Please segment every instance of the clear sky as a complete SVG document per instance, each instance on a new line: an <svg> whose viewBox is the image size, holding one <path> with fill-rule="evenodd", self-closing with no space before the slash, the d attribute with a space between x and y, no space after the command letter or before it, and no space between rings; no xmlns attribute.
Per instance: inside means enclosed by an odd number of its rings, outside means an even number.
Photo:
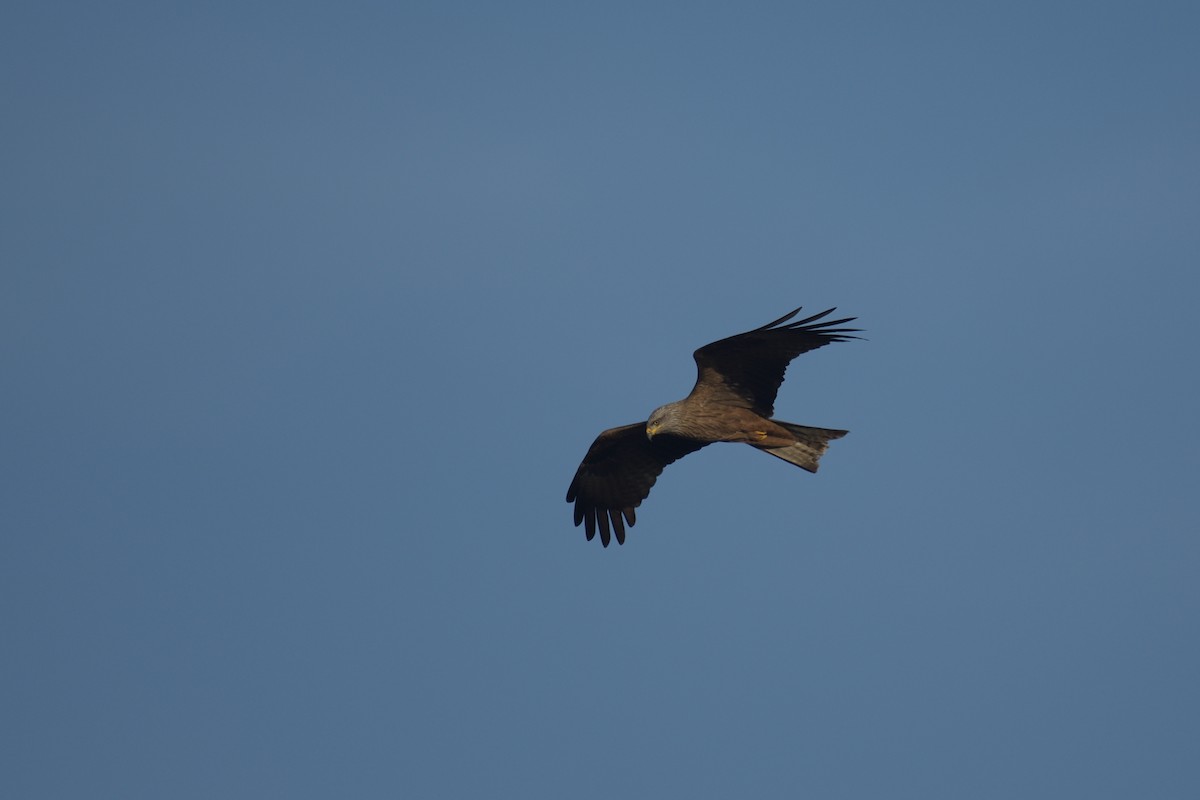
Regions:
<svg viewBox="0 0 1200 800"><path fill-rule="evenodd" d="M1139 2L874 3L7 3L0 15L0 750L5 798L1155 798L1200 798L1200 554L1197 299L1200 277L1200 6ZM688 393L696 346L764 323L799 305L857 315L869 340L829 346L795 361L775 407L783 420L850 429L814 476L740 446L713 446L667 469L623 547L604 550L573 527L564 491L594 435Z"/></svg>

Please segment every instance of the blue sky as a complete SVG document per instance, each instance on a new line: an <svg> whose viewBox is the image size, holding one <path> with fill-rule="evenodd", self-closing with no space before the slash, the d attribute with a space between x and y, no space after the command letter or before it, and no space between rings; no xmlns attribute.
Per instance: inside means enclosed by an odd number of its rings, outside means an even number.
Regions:
<svg viewBox="0 0 1200 800"><path fill-rule="evenodd" d="M1200 12L1190 3L406 3L10 4L1 12L0 363L3 367L0 538L0 795L26 798L461 797L1190 798L1200 793L1200 537L1195 298L1200 287ZM869 340L831 346L795 361L775 409L787 421L850 429L813 476L739 446L710 447L664 472L622 549L585 542L562 496L592 438L690 390L696 346L762 324L799 305L857 315Z"/></svg>

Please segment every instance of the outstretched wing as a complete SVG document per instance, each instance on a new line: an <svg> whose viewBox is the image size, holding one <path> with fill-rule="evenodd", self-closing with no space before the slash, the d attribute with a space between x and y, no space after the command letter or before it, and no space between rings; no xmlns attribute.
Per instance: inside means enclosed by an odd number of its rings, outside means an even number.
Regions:
<svg viewBox="0 0 1200 800"><path fill-rule="evenodd" d="M802 309L798 309L760 328L708 344L693 353L698 369L698 378L689 398L742 407L768 418L773 415L773 405L789 362L797 356L830 343L861 337L851 335L860 329L836 327L857 318L853 317L817 322L833 312L833 308L795 322L788 322Z"/></svg>
<svg viewBox="0 0 1200 800"><path fill-rule="evenodd" d="M603 431L594 441L579 467L568 489L565 501L574 503L574 522L577 527L584 522L586 536L589 541L594 537L598 526L603 547L608 547L610 540L610 524L619 545L625 542L625 529L622 517L632 528L636 519L634 510L648 495L658 476L667 465L706 444L658 434L652 441L646 437L646 423L640 422Z"/></svg>

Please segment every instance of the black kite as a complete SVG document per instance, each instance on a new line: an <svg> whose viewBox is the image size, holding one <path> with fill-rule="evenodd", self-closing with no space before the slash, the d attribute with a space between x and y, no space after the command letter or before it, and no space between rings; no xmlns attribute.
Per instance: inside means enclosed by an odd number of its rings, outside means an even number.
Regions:
<svg viewBox="0 0 1200 800"><path fill-rule="evenodd" d="M855 338L859 329L835 327L854 320L854 317L818 322L836 309L830 309L799 321L788 322L802 309L798 309L760 328L711 343L693 352L699 377L687 398L657 408L646 421L605 430L593 442L570 484L565 500L574 503L574 525L584 524L587 540L593 539L598 528L602 544L607 547L613 532L619 545L625 542L625 523L632 527L636 522L634 509L642 503L666 465L713 442L743 442L813 473L830 440L842 438L848 431L804 426L772 419L774 401L790 361L799 355L827 344Z"/></svg>

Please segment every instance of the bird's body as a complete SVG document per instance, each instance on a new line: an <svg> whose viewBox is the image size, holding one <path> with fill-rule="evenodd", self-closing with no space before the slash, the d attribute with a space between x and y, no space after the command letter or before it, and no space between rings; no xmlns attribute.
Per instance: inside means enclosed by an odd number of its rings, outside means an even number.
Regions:
<svg viewBox="0 0 1200 800"><path fill-rule="evenodd" d="M717 404L703 400L685 405L680 401L659 408L651 416L647 424L647 434L651 439L661 433L707 443L716 442L741 442L770 447L784 446L793 443L792 434L784 427L747 409ZM656 417L664 421L655 423Z"/></svg>
<svg viewBox="0 0 1200 800"><path fill-rule="evenodd" d="M641 503L666 465L715 441L746 444L814 473L829 441L845 436L846 430L809 427L772 419L774 400L789 362L800 354L832 342L848 340L857 329L835 327L854 318L818 322L834 309L788 324L800 308L765 326L706 345L694 353L699 377L687 398L656 408L647 421L605 430L593 443L568 489L567 502L575 502L574 524L583 524L589 541L599 529L602 544L607 547L614 532L619 545L625 542L625 522L632 527L636 519L634 509Z"/></svg>

